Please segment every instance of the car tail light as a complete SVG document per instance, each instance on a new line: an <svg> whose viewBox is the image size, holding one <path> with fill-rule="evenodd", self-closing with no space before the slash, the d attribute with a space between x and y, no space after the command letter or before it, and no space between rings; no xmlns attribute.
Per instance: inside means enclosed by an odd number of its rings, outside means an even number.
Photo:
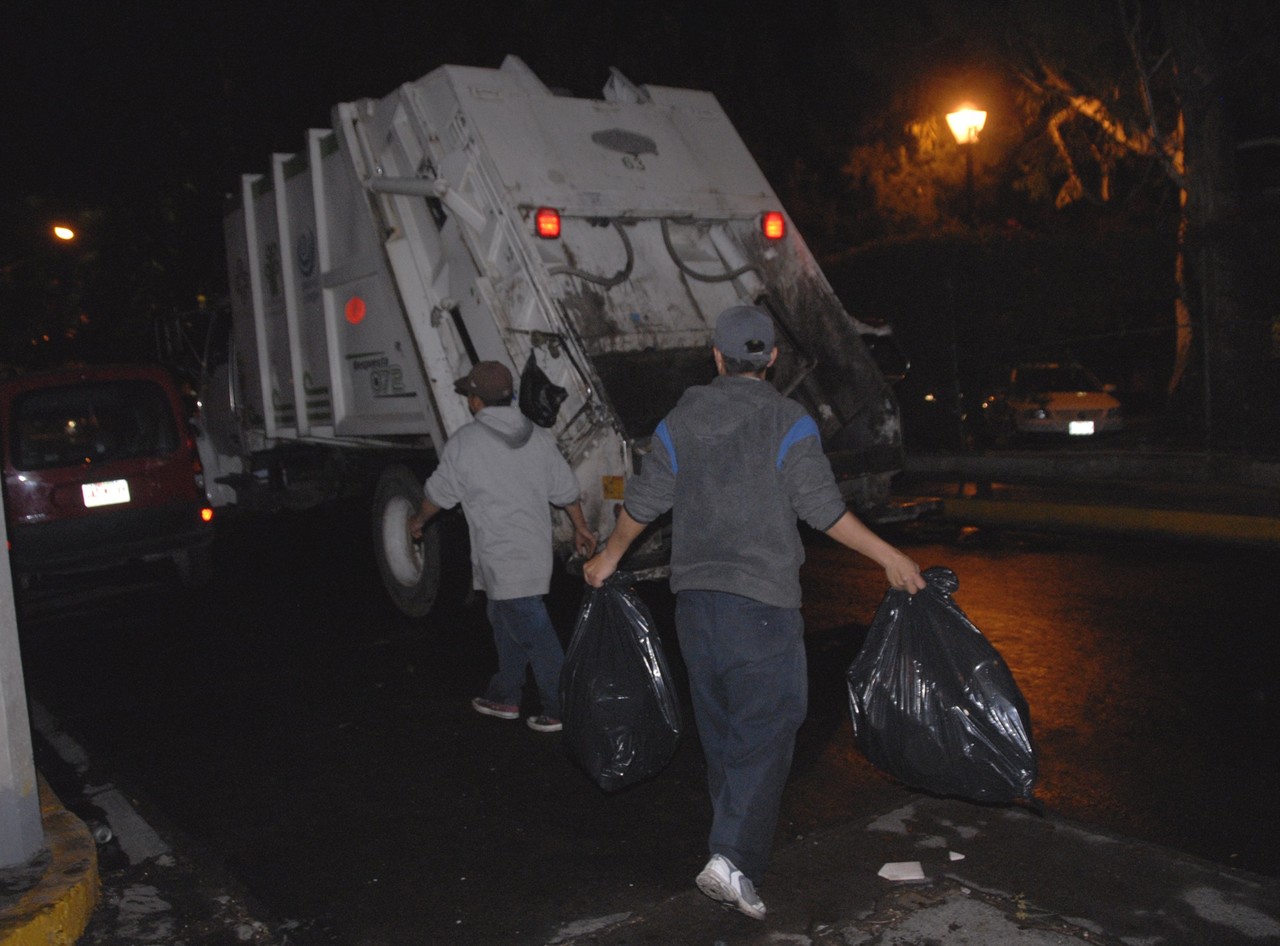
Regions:
<svg viewBox="0 0 1280 946"><path fill-rule="evenodd" d="M553 208L541 207L535 211L535 227L537 235L544 239L554 239L559 238L561 231L561 218L559 212Z"/></svg>
<svg viewBox="0 0 1280 946"><path fill-rule="evenodd" d="M782 239L786 234L786 224L784 215L778 211L771 211L764 214L761 220L761 228L764 235L767 239L774 240Z"/></svg>

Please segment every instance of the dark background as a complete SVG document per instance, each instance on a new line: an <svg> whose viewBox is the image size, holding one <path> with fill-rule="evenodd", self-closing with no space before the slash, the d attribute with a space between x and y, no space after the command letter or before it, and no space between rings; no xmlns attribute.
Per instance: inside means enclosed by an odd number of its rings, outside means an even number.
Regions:
<svg viewBox="0 0 1280 946"><path fill-rule="evenodd" d="M1043 134L1045 111L1016 76L1028 48L1063 51L1066 79L1106 76L1093 86L1133 100L1133 79L1117 17L1121 8L1136 10L1145 29L1157 24L1162 4L1082 0L1077 18L1045 0L906 0L893 4L816 0L794 3L589 0L492 0L469 4L366 2L162 3L157 0L88 4L52 0L7 10L0 43L0 366L30 360L157 360L157 327L226 297L221 212L240 175L267 171L271 154L301 149L307 128L328 126L334 104L387 93L447 62L497 68L508 53L522 57L546 84L578 96L597 97L614 66L634 82L707 89L717 96L854 316L891 323L913 367L900 391L907 412L925 395L958 386L973 402L1010 361L1079 358L1118 388L1127 407L1175 409L1179 436L1198 444L1201 382L1193 364L1181 404L1162 402L1173 361L1174 243L1178 195L1153 160L1116 159L1109 204L1088 198L1054 207L1064 174ZM1280 28L1280 12L1265 0L1240 0L1228 9L1240 17L1220 91L1231 103L1227 133L1241 140L1276 136L1277 145L1242 152L1245 215L1226 224L1263 259L1280 244ZM977 216L964 225L964 162L943 128L937 150L893 166L900 146L917 147L920 121L935 122L963 96L977 98L991 111L976 160ZM1256 449L1280 449L1270 407L1280 400L1280 358L1273 354L1244 392L1256 416L1244 438ZM1257 350L1275 325L1268 280L1238 289L1244 317L1259 328ZM941 216L896 227L894 201L910 206L914 187ZM53 220L66 220L81 233L74 245L52 246L46 234ZM1079 156L1107 151L1107 142L1074 128L1069 141Z"/></svg>
<svg viewBox="0 0 1280 946"><path fill-rule="evenodd" d="M210 289L223 283L220 224L221 198L235 187L238 174L267 169L270 153L300 149L306 128L327 126L333 104L362 97L379 97L447 62L497 68L507 53L521 56L546 83L581 96L598 96L614 65L635 81L710 89L716 93L762 163L778 165L801 143L797 133L817 106L811 93L840 79L830 71L839 51L829 49L835 3L808 3L788 8L757 2L681 4L511 0L466 4L370 2L229 4L148 2L85 4L53 1L7 14L0 65L5 93L3 169L6 204L37 202L48 215L71 215L105 205L138 213L166 194L185 278ZM12 231L4 235L6 251L23 249ZM856 93L858 82L842 83L842 98ZM829 90L821 107L832 107Z"/></svg>

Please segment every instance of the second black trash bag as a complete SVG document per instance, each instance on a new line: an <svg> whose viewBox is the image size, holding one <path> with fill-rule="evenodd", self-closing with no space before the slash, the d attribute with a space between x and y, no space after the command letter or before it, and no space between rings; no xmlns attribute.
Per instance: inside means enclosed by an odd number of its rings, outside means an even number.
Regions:
<svg viewBox="0 0 1280 946"><path fill-rule="evenodd" d="M937 794L992 804L1031 798L1037 771L1028 707L1004 660L951 598L959 583L952 570L936 566L923 572L928 586L914 595L891 589L880 605L863 646L846 673L857 746L873 764L908 785Z"/></svg>
<svg viewBox="0 0 1280 946"><path fill-rule="evenodd" d="M567 390L559 385L554 384L538 364L534 353L531 351L520 378L518 401L520 411L540 426L549 428L554 425L560 406L567 396Z"/></svg>
<svg viewBox="0 0 1280 946"><path fill-rule="evenodd" d="M669 763L681 735L682 725L679 703L673 690L670 672L649 610L631 588L630 575L616 573L599 589L587 587L561 675L561 702L564 742L568 755L606 791L615 791L657 774Z"/></svg>

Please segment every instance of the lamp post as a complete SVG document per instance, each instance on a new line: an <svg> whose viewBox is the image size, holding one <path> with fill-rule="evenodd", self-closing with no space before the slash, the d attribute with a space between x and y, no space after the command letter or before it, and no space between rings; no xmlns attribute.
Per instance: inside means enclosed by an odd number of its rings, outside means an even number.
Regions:
<svg viewBox="0 0 1280 946"><path fill-rule="evenodd" d="M974 187L973 148L985 124L987 113L966 103L957 110L947 114L947 122L958 144L964 153L966 164L966 221L971 227L974 222Z"/></svg>
<svg viewBox="0 0 1280 946"><path fill-rule="evenodd" d="M973 148L985 123L987 113L966 103L956 110L946 115L946 121L965 157L966 175L966 223L971 229L974 224L974 187ZM962 385L960 381L957 324L956 279L954 275L950 282L951 308L950 331L954 405L957 445L962 452L967 448L968 441L964 427L964 411Z"/></svg>

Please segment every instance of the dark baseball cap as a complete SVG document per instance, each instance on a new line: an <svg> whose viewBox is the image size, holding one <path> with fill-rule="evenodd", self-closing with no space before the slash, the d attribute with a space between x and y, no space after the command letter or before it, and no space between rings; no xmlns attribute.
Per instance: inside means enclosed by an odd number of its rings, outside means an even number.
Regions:
<svg viewBox="0 0 1280 946"><path fill-rule="evenodd" d="M455 382L455 391L459 394L467 396L474 395L487 402L491 402L511 399L513 392L513 380L511 372L505 365L494 361L483 361L476 364L468 374Z"/></svg>
<svg viewBox="0 0 1280 946"><path fill-rule="evenodd" d="M713 344L724 356L763 367L767 365L775 343L775 328L771 316L760 307L748 305L735 305L725 310L718 316L713 334Z"/></svg>

